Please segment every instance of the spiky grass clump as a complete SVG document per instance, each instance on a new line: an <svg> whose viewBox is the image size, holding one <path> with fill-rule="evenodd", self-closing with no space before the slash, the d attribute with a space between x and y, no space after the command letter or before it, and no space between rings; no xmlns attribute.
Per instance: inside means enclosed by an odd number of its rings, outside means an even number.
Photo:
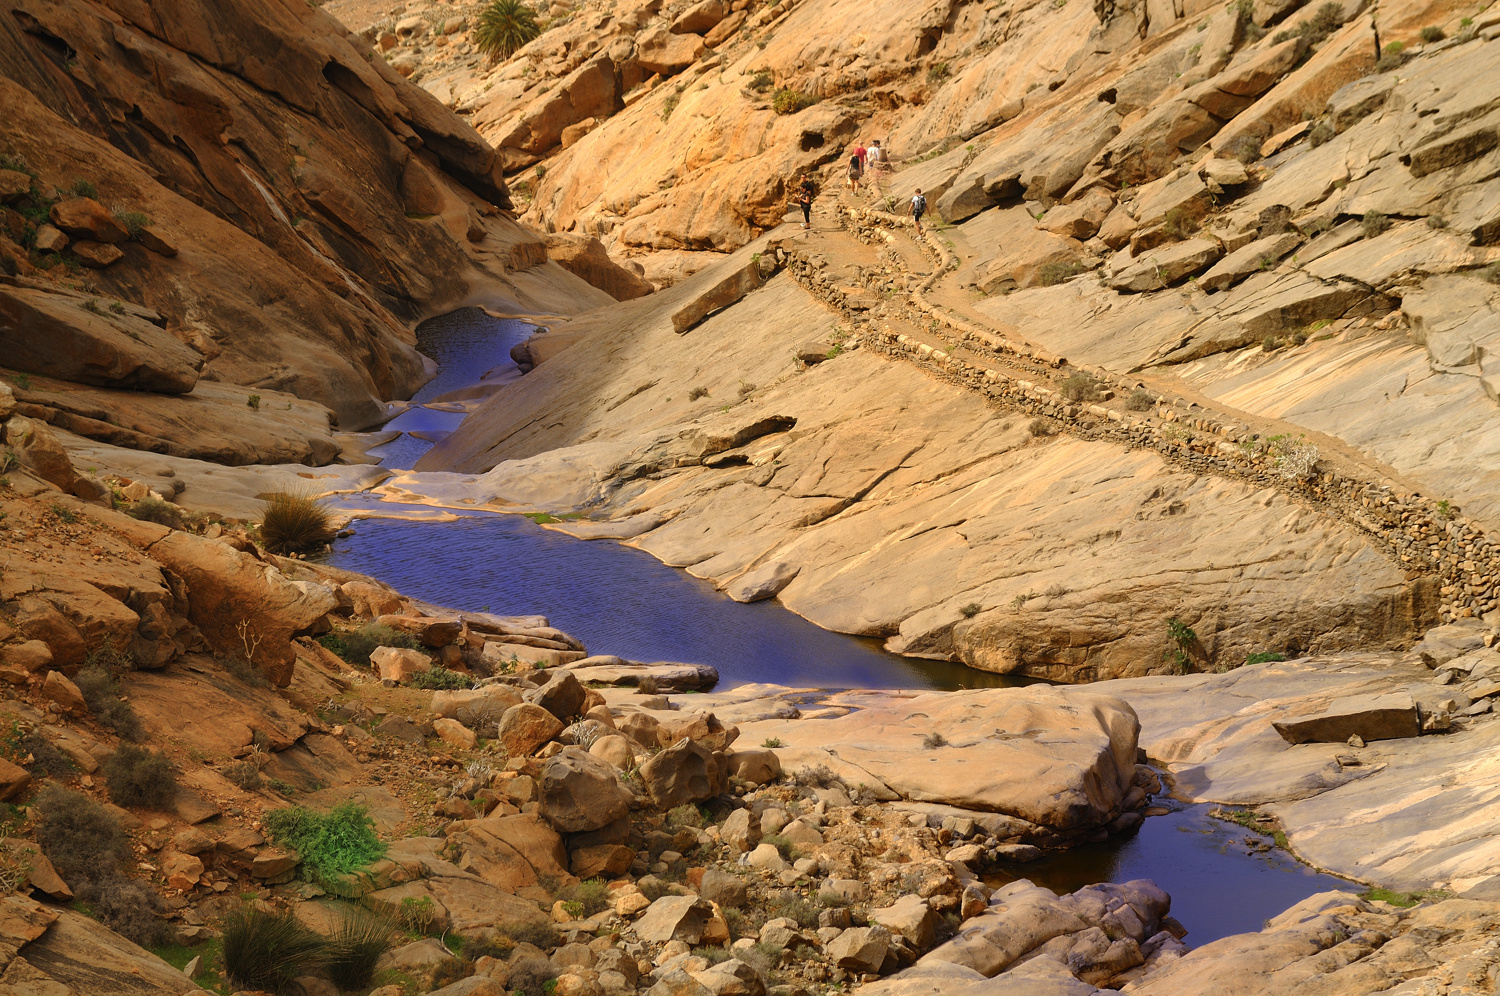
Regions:
<svg viewBox="0 0 1500 996"><path fill-rule="evenodd" d="M332 523L332 513L324 502L307 493L276 493L266 496L261 526L261 538L263 546L272 553L282 554L316 550L331 541L337 535Z"/></svg>
<svg viewBox="0 0 1500 996"><path fill-rule="evenodd" d="M175 797L177 789L177 777L170 762L166 757L134 744L124 743L104 762L103 769L111 798L119 805L162 809L169 805Z"/></svg>
<svg viewBox="0 0 1500 996"><path fill-rule="evenodd" d="M519 0L492 0L480 13L474 37L476 45L482 53L492 58L507 59L526 44L540 35L541 29L531 8Z"/></svg>
<svg viewBox="0 0 1500 996"><path fill-rule="evenodd" d="M326 962L329 954L329 942L313 932L288 913L245 907L230 914L224 922L222 955L227 975L236 989L282 993L290 989L295 978L308 974Z"/></svg>
<svg viewBox="0 0 1500 996"><path fill-rule="evenodd" d="M393 945L393 928L389 921L366 913L348 912L331 937L326 962L326 970L331 980L343 991L365 990L370 987L379 961Z"/></svg>

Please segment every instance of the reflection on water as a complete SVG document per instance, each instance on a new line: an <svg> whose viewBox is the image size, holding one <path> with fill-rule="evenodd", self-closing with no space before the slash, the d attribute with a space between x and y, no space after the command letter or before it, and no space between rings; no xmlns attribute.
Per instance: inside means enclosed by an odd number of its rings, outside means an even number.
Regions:
<svg viewBox="0 0 1500 996"><path fill-rule="evenodd" d="M1096 844L1084 844L1027 864L1008 864L985 880L993 886L1024 877L1061 895L1092 883L1150 879L1172 896L1172 915L1190 930L1184 941L1194 948L1228 935L1262 930L1265 921L1312 894L1329 890L1361 888L1338 878L1314 872L1279 849L1250 854L1244 840L1270 841L1237 825L1208 817L1209 805L1196 805L1162 816L1148 818L1136 833Z"/></svg>
<svg viewBox="0 0 1500 996"><path fill-rule="evenodd" d="M414 394L411 400L418 405L453 391L479 384L486 373L516 368L509 354L511 347L523 341L536 330L536 325L519 320L494 318L479 308L466 308L423 322L417 329L417 349L440 364L438 375ZM401 430L405 434L389 443L368 451L386 467L409 469L434 443L408 435L413 432L450 432L457 428L464 414L415 407L388 422L384 428Z"/></svg>
<svg viewBox="0 0 1500 996"><path fill-rule="evenodd" d="M357 524L355 536L336 542L329 564L372 575L411 596L439 605L470 611L488 610L507 615L540 614L596 652L649 661L668 660L711 664L721 672L721 689L755 681L830 688L959 688L1025 684L1024 680L979 672L957 664L908 659L884 652L876 640L864 640L825 631L772 601L745 605L733 602L707 582L662 564L646 553L608 541L583 541L541 528L521 516L483 514L440 525L374 518Z"/></svg>

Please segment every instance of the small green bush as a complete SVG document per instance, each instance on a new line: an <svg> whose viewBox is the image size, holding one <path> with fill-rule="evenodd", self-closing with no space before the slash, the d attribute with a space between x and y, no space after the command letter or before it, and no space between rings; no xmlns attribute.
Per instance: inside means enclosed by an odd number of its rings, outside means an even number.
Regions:
<svg viewBox="0 0 1500 996"><path fill-rule="evenodd" d="M1273 651L1258 651L1247 655L1246 664L1249 665L1272 662L1280 662L1286 660L1285 656L1280 653Z"/></svg>
<svg viewBox="0 0 1500 996"><path fill-rule="evenodd" d="M541 28L531 7L519 0L492 0L479 15L473 35L474 42L479 51L493 59L507 59L522 47L540 35Z"/></svg>
<svg viewBox="0 0 1500 996"><path fill-rule="evenodd" d="M934 63L928 67L926 75L928 83L938 84L948 79L951 75L951 70L948 61L940 61Z"/></svg>
<svg viewBox="0 0 1500 996"><path fill-rule="evenodd" d="M678 827L701 828L704 823L703 815L696 806L689 804L682 804L670 810L666 815L666 821L669 826Z"/></svg>
<svg viewBox="0 0 1500 996"><path fill-rule="evenodd" d="M933 730L924 736L922 744L923 748L928 750L935 749L948 745L949 743L941 733Z"/></svg>
<svg viewBox="0 0 1500 996"><path fill-rule="evenodd" d="M1376 237L1388 230L1391 226L1389 219L1381 212L1374 210L1370 210L1361 218L1361 227L1364 238L1369 239Z"/></svg>
<svg viewBox="0 0 1500 996"><path fill-rule="evenodd" d="M1273 335L1268 335L1263 338L1262 345L1263 350L1267 353L1273 352L1279 348L1281 344L1279 339Z"/></svg>
<svg viewBox="0 0 1500 996"><path fill-rule="evenodd" d="M365 913L346 913L330 939L325 966L330 979L342 990L348 991L368 989L373 981L378 962L392 948L394 937L393 927L388 921Z"/></svg>
<svg viewBox="0 0 1500 996"><path fill-rule="evenodd" d="M779 834L764 835L761 843L767 843L775 847L783 860L788 861L794 860L800 853L796 843Z"/></svg>
<svg viewBox="0 0 1500 996"><path fill-rule="evenodd" d="M698 386L689 390L688 395L688 400L697 400L710 394L709 389L704 386Z"/></svg>
<svg viewBox="0 0 1500 996"><path fill-rule="evenodd" d="M101 664L86 662L85 667L75 676L74 681L95 719L126 740L139 741L144 734L139 720L129 703L120 698L121 688L119 681L110 668ZM89 661L94 661L97 655L90 655Z"/></svg>
<svg viewBox="0 0 1500 996"><path fill-rule="evenodd" d="M801 91L790 88L782 88L774 92L772 99L772 108L775 113L785 115L797 113L806 108L814 105L817 101L814 97Z"/></svg>
<svg viewBox="0 0 1500 996"><path fill-rule="evenodd" d="M758 92L764 92L770 90L774 87L774 75L770 69L761 69L754 74L749 84L747 85L749 89Z"/></svg>
<svg viewBox="0 0 1500 996"><path fill-rule="evenodd" d="M609 907L611 903L606 885L600 878L593 878L581 882L565 891L562 898L568 901L579 903L584 917L591 917Z"/></svg>
<svg viewBox="0 0 1500 996"><path fill-rule="evenodd" d="M311 551L321 548L335 538L336 532L332 523L332 512L326 503L307 493L276 493L265 498L260 529L261 544L270 552L280 554Z"/></svg>
<svg viewBox="0 0 1500 996"><path fill-rule="evenodd" d="M527 920L505 925L500 930L517 943L528 943L544 951L557 947L562 941L555 926L550 921Z"/></svg>
<svg viewBox="0 0 1500 996"><path fill-rule="evenodd" d="M1441 27L1435 26L1427 26L1421 29L1420 34L1421 40L1425 43L1431 44L1444 40L1446 36Z"/></svg>
<svg viewBox="0 0 1500 996"><path fill-rule="evenodd" d="M661 115L661 121L666 122L671 116L680 102L680 93L672 93L665 98Z"/></svg>
<svg viewBox="0 0 1500 996"><path fill-rule="evenodd" d="M408 649L419 649L419 643L410 635L385 625L370 623L355 630L342 633L331 633L321 638L320 643L352 666L367 668L371 666L370 654L381 646Z"/></svg>
<svg viewBox="0 0 1500 996"><path fill-rule="evenodd" d="M786 744L777 737L769 737L762 741L761 747L769 749L784 748Z"/></svg>
<svg viewBox="0 0 1500 996"><path fill-rule="evenodd" d="M240 657L226 654L215 654L214 658L230 675L243 684L256 688L267 687L269 683L263 672L252 663Z"/></svg>
<svg viewBox="0 0 1500 996"><path fill-rule="evenodd" d="M75 179L71 185L71 192L76 196L97 199L98 195L98 191L95 184L87 180L81 179Z"/></svg>
<svg viewBox="0 0 1500 996"><path fill-rule="evenodd" d="M981 604L977 602L970 602L960 608L960 614L965 618L972 618L981 612L983 608Z"/></svg>
<svg viewBox="0 0 1500 996"><path fill-rule="evenodd" d="M80 887L75 894L76 900L88 908L93 919L142 947L155 947L168 942L172 932L162 915L164 905L156 894L145 884L119 874L112 874Z"/></svg>
<svg viewBox="0 0 1500 996"><path fill-rule="evenodd" d="M34 776L65 780L77 773L77 767L71 759L44 737L32 732L16 740L16 753L18 757L23 758L29 755L32 759L29 769Z"/></svg>
<svg viewBox="0 0 1500 996"><path fill-rule="evenodd" d="M1180 239L1185 239L1197 231L1198 227L1197 221L1182 208L1173 208L1166 212L1163 221L1163 228L1174 237Z"/></svg>
<svg viewBox="0 0 1500 996"><path fill-rule="evenodd" d="M784 917L794 920L802 929L812 929L818 926L819 909L811 903L797 895L785 893L769 901L768 907L773 917Z"/></svg>
<svg viewBox="0 0 1500 996"><path fill-rule="evenodd" d="M264 816L264 823L268 834L277 845L294 849L302 855L302 874L310 880L330 878L356 870L382 857L386 848L378 837L366 807L353 802L347 802L321 813L298 805L271 811Z"/></svg>
<svg viewBox="0 0 1500 996"><path fill-rule="evenodd" d="M34 803L41 815L36 832L36 841L58 872L72 885L116 873L119 863L129 859L128 839L119 823L103 806L86 796L54 785L44 787Z"/></svg>
<svg viewBox="0 0 1500 996"><path fill-rule="evenodd" d="M435 991L443 989L471 976L475 973L475 964L470 958L449 957L432 966L428 975L427 984L423 989Z"/></svg>
<svg viewBox="0 0 1500 996"><path fill-rule="evenodd" d="M132 211L116 210L113 217L126 229L132 239L139 240L143 229L151 225L151 219L143 213Z"/></svg>
<svg viewBox="0 0 1500 996"><path fill-rule="evenodd" d="M1316 123L1308 133L1308 140L1311 147L1319 147L1336 137L1336 132L1332 124L1325 119Z"/></svg>
<svg viewBox="0 0 1500 996"><path fill-rule="evenodd" d="M1154 407L1157 398L1152 392L1142 389L1135 389L1125 400L1125 407L1131 411L1147 411Z"/></svg>
<svg viewBox="0 0 1500 996"><path fill-rule="evenodd" d="M1067 400L1075 402L1092 402L1098 399L1100 393L1098 381L1091 375L1081 372L1068 377L1060 387L1060 392Z"/></svg>
<svg viewBox="0 0 1500 996"><path fill-rule="evenodd" d="M1047 287L1054 286L1062 283L1074 276L1086 272L1087 267L1079 261L1073 260L1053 261L1042 264L1038 271L1037 286Z"/></svg>
<svg viewBox="0 0 1500 996"><path fill-rule="evenodd" d="M1232 138L1222 149L1229 156L1238 160L1243 164L1248 165L1261 158L1261 148L1265 140L1263 136L1253 133L1249 133Z"/></svg>
<svg viewBox="0 0 1500 996"><path fill-rule="evenodd" d="M129 515L138 520L151 522L177 530L182 530L186 527L180 509L174 505L154 496L149 496L131 505L128 511Z"/></svg>
<svg viewBox="0 0 1500 996"><path fill-rule="evenodd" d="M263 781L258 764L251 760L241 760L226 765L220 770L220 774L233 784L246 791L253 791L261 787Z"/></svg>
<svg viewBox="0 0 1500 996"><path fill-rule="evenodd" d="M472 678L468 675L437 666L432 666L428 670L415 673L405 682L411 687L429 690L449 690L468 689L472 687Z"/></svg>
<svg viewBox="0 0 1500 996"><path fill-rule="evenodd" d="M222 924L222 955L226 974L235 989L285 993L292 989L294 978L312 973L325 963L329 953L329 942L310 930L289 913L245 907L230 914Z"/></svg>
<svg viewBox="0 0 1500 996"><path fill-rule="evenodd" d="M513 994L518 993L524 996L551 996L554 980L558 977L558 972L549 959L531 957L521 959L511 966L507 987Z"/></svg>
<svg viewBox="0 0 1500 996"><path fill-rule="evenodd" d="M122 745L104 762L103 771L111 798L118 805L164 809L173 801L177 791L177 776L169 760L164 756L139 746L127 743Z"/></svg>
<svg viewBox="0 0 1500 996"><path fill-rule="evenodd" d="M1480 278L1492 284L1500 284L1500 262L1491 264L1479 271Z"/></svg>

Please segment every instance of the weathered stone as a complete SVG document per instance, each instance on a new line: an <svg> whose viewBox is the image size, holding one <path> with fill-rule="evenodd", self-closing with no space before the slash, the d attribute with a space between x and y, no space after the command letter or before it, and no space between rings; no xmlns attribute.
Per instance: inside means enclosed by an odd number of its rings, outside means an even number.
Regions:
<svg viewBox="0 0 1500 996"><path fill-rule="evenodd" d="M199 881L205 869L202 861L196 856L169 852L161 857L161 868L169 886L184 892L191 890Z"/></svg>
<svg viewBox="0 0 1500 996"><path fill-rule="evenodd" d="M1418 737L1422 730L1416 706L1409 694L1392 693L1381 695L1351 696L1335 700L1326 711L1312 715L1275 721L1272 725L1289 743L1340 743L1357 734L1366 741Z"/></svg>
<svg viewBox="0 0 1500 996"><path fill-rule="evenodd" d="M1198 287L1206 292L1225 289L1254 274L1274 268L1282 258L1297 248L1303 242L1301 237L1295 230L1256 240L1222 258L1198 280Z"/></svg>
<svg viewBox="0 0 1500 996"><path fill-rule="evenodd" d="M673 940L679 940L689 945L697 944L712 910L711 906L697 895L682 896L665 896L653 902L635 925L636 934L642 940L654 943L663 943Z"/></svg>
<svg viewBox="0 0 1500 996"><path fill-rule="evenodd" d="M23 793L30 785L32 780L29 772L15 764L0 757L0 801L9 800Z"/></svg>
<svg viewBox="0 0 1500 996"><path fill-rule="evenodd" d="M7 666L18 668L26 672L33 673L49 667L53 661L53 655L46 643L40 640L30 640L23 643L0 648L0 661Z"/></svg>
<svg viewBox="0 0 1500 996"><path fill-rule="evenodd" d="M686 304L680 307L672 316L673 327L679 334L687 332L711 314L738 302L747 294L765 283L758 264L752 263L707 287Z"/></svg>
<svg viewBox="0 0 1500 996"><path fill-rule="evenodd" d="M598 844L569 851L569 868L573 875L580 879L603 877L610 878L623 874L628 871L636 855L629 847L621 844Z"/></svg>
<svg viewBox="0 0 1500 996"><path fill-rule="evenodd" d="M119 243L128 240L129 232L103 205L89 197L75 197L54 203L50 211L51 222L58 228L75 239L89 240L95 243Z"/></svg>
<svg viewBox="0 0 1500 996"><path fill-rule="evenodd" d="M250 873L253 877L263 879L276 878L294 869L301 861L301 855L294 850L267 847L259 851L252 860L250 867Z"/></svg>
<svg viewBox="0 0 1500 996"><path fill-rule="evenodd" d="M672 76L687 68L703 56L707 48L699 35L673 33L663 25L649 29L636 37L637 53L635 59L644 73Z"/></svg>
<svg viewBox="0 0 1500 996"><path fill-rule="evenodd" d="M80 240L73 243L72 250L83 265L95 269L104 269L124 259L124 253L117 247L108 243Z"/></svg>
<svg viewBox="0 0 1500 996"><path fill-rule="evenodd" d="M925 949L931 945L935 937L940 918L926 900L916 895L909 894L900 897L890 906L871 910L869 915L873 922L903 936L916 948Z"/></svg>
<svg viewBox="0 0 1500 996"><path fill-rule="evenodd" d="M1218 242L1206 239L1193 239L1146 252L1109 278L1109 286L1118 291L1134 293L1165 288L1171 286L1208 267L1223 256L1223 248Z"/></svg>
<svg viewBox="0 0 1500 996"><path fill-rule="evenodd" d="M407 633L416 638L423 646L434 649L448 646L461 638L465 630L463 620L456 617L440 618L391 614L378 616L375 623Z"/></svg>
<svg viewBox="0 0 1500 996"><path fill-rule="evenodd" d="M1104 190L1096 187L1091 189L1082 197L1069 204L1058 206L1049 211L1040 225L1055 234L1080 240L1087 240L1097 234L1114 207L1114 197Z"/></svg>
<svg viewBox="0 0 1500 996"><path fill-rule="evenodd" d="M587 692L572 673L564 670L552 673L544 685L524 693L523 698L528 702L541 706L562 721L570 721L582 713Z"/></svg>
<svg viewBox="0 0 1500 996"><path fill-rule="evenodd" d="M699 892L703 899L727 908L742 908L748 900L748 890L746 882L738 876L711 866L705 871Z"/></svg>
<svg viewBox="0 0 1500 996"><path fill-rule="evenodd" d="M451 746L463 750L472 749L476 742L476 733L456 720L445 718L438 718L433 721L434 731L439 738Z"/></svg>
<svg viewBox="0 0 1500 996"><path fill-rule="evenodd" d="M55 671L48 671L41 689L41 698L55 704L60 712L71 716L80 717L88 714L88 707L76 685L64 675Z"/></svg>
<svg viewBox="0 0 1500 996"><path fill-rule="evenodd" d="M558 830L569 833L599 829L628 815L631 797L621 785L615 768L579 747L566 747L543 764L539 780L541 813Z"/></svg>
<svg viewBox="0 0 1500 996"><path fill-rule="evenodd" d="M60 253L67 248L70 243L69 237L53 225L47 224L38 227L34 243L39 251L46 252Z"/></svg>
<svg viewBox="0 0 1500 996"><path fill-rule="evenodd" d="M753 749L733 752L728 755L729 774L733 777L757 785L763 785L776 781L781 775L781 761L774 751L767 749Z"/></svg>
<svg viewBox="0 0 1500 996"><path fill-rule="evenodd" d="M639 775L656 808L665 811L687 803L699 802L723 793L725 781L725 766L723 756L690 739L682 739L663 750L640 766Z"/></svg>
<svg viewBox="0 0 1500 996"><path fill-rule="evenodd" d="M869 927L852 928L844 932L826 947L826 953L834 963L845 970L862 973L877 973L883 964L891 941L890 931L884 926L877 925Z"/></svg>
<svg viewBox="0 0 1500 996"><path fill-rule="evenodd" d="M427 671L433 666L431 657L418 651L404 648L379 647L370 653L370 662L376 666L381 679L402 682L419 672Z"/></svg>
<svg viewBox="0 0 1500 996"><path fill-rule="evenodd" d="M562 732L564 724L548 710L532 703L526 702L511 707L503 715L498 727L498 739L508 754L514 757L527 756Z"/></svg>
<svg viewBox="0 0 1500 996"><path fill-rule="evenodd" d="M627 770L635 765L635 753L628 738L615 734L600 736L589 748L589 753L607 762L617 769Z"/></svg>
<svg viewBox="0 0 1500 996"><path fill-rule="evenodd" d="M751 809L737 809L725 820L720 829L720 838L738 852L744 853L751 851L759 844L761 837L760 819Z"/></svg>
<svg viewBox="0 0 1500 996"><path fill-rule="evenodd" d="M726 17L730 12L730 4L725 0L699 0L676 17L671 24L670 29L675 34L689 33L701 35L706 34Z"/></svg>
<svg viewBox="0 0 1500 996"><path fill-rule="evenodd" d="M553 261L619 301L632 300L654 292L653 284L642 277L611 259L602 243L596 237L569 233L553 233L546 236L547 253ZM563 132L563 145L568 145L568 129Z"/></svg>
<svg viewBox="0 0 1500 996"><path fill-rule="evenodd" d="M15 414L5 424L5 442L10 447L19 463L47 482L66 492L70 492L76 476L68 455L46 423Z"/></svg>
<svg viewBox="0 0 1500 996"><path fill-rule="evenodd" d="M189 827L173 837L171 845L174 850L180 853L190 855L198 855L215 848L215 841L205 832L195 827Z"/></svg>

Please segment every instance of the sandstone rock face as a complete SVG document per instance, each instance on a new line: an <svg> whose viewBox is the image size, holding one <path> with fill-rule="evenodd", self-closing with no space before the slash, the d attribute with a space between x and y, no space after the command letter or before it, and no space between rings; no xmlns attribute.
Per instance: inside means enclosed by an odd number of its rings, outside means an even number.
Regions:
<svg viewBox="0 0 1500 996"><path fill-rule="evenodd" d="M629 814L630 796L620 784L614 767L578 747L566 747L558 754L548 759L543 766L540 778L541 814L558 830L571 833L598 829L618 821Z"/></svg>
<svg viewBox="0 0 1500 996"><path fill-rule="evenodd" d="M602 243L595 237L559 233L546 236L547 250L550 258L572 273L619 301L632 300L652 292L653 288L650 282L610 259Z"/></svg>
<svg viewBox="0 0 1500 996"><path fill-rule="evenodd" d="M725 765L723 755L711 751L692 739L681 739L641 765L639 775L657 809L665 811L680 805L704 800L720 794L724 789Z"/></svg>

